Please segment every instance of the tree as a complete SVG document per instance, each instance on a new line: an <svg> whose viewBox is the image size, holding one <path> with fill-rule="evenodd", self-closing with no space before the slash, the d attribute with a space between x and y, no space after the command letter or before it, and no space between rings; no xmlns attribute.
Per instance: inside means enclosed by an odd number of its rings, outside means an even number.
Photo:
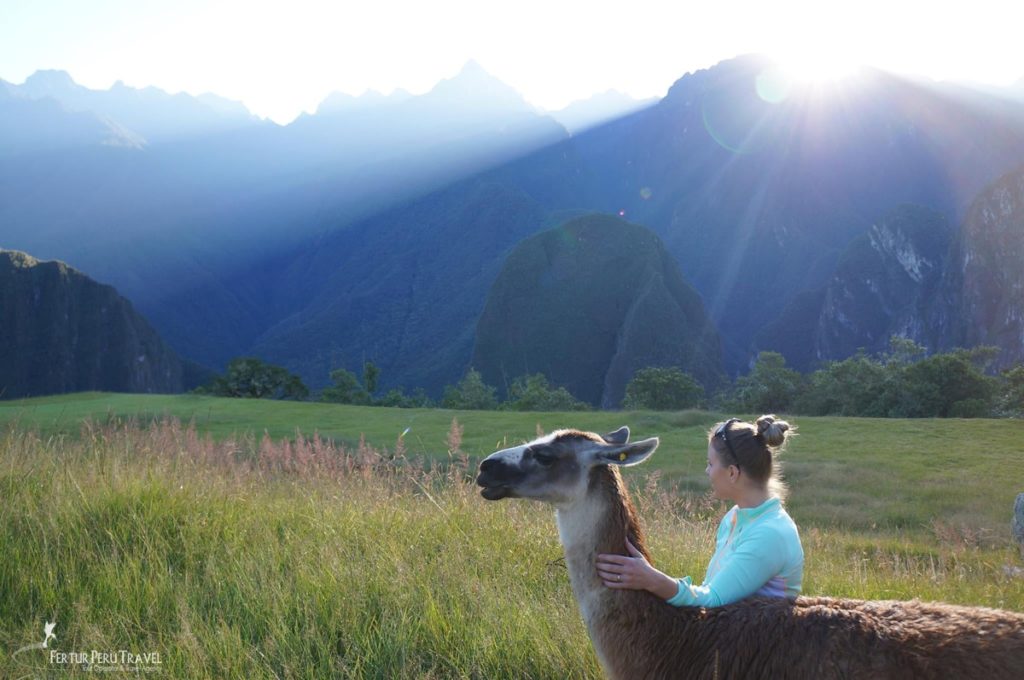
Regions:
<svg viewBox="0 0 1024 680"><path fill-rule="evenodd" d="M283 388L283 399L300 400L305 400L309 398L310 392L309 388L305 385L297 375L292 374L286 379Z"/></svg>
<svg viewBox="0 0 1024 680"><path fill-rule="evenodd" d="M589 410L590 405L577 399L567 390L563 387L552 387L545 376L540 373L516 378L509 387L509 397L503 407L514 411L574 411Z"/></svg>
<svg viewBox="0 0 1024 680"><path fill-rule="evenodd" d="M216 377L201 391L212 395L234 397L249 398L306 399L310 392L298 376L288 372L285 368L267 363L255 357L239 357L232 360L228 365L224 375Z"/></svg>
<svg viewBox="0 0 1024 680"><path fill-rule="evenodd" d="M735 400L739 409L755 412L766 413L785 411L794 401L802 385L802 376L796 371L785 367L785 359L780 353L768 351L761 351L758 356L750 373L737 379L734 395Z"/></svg>
<svg viewBox="0 0 1024 680"><path fill-rule="evenodd" d="M999 415L1013 417L1024 417L1024 364L1019 364L1004 371L1001 375L1001 383L996 401L996 410Z"/></svg>
<svg viewBox="0 0 1024 680"><path fill-rule="evenodd" d="M411 395L406 395L401 388L393 388L381 397L381 398L374 400L374 405L387 407L410 408L432 408L434 405L432 401L422 388L416 388Z"/></svg>
<svg viewBox="0 0 1024 680"><path fill-rule="evenodd" d="M876 417L980 417L993 413L996 382L984 373L986 366L999 353L995 347L983 347L925 356L927 349L907 338L895 336L890 341L890 351L876 358L868 357L862 352L843 361L833 362L810 376L809 386L796 405L799 411L819 415L871 416Z"/></svg>
<svg viewBox="0 0 1024 680"><path fill-rule="evenodd" d="M906 400L907 410L903 417L981 417L991 413L995 386L994 379L984 374L983 369L999 349L988 347L978 347L970 350L958 349L948 353L938 354L923 359L907 367L905 372Z"/></svg>
<svg viewBox="0 0 1024 680"><path fill-rule="evenodd" d="M368 395L373 395L377 388L380 369L372 362L368 361L364 363L363 370L363 386Z"/></svg>
<svg viewBox="0 0 1024 680"><path fill-rule="evenodd" d="M324 389L321 393L320 400L327 402L349 404L369 404L371 400L370 395L360 384L355 374L343 368L332 370L329 376L334 384Z"/></svg>
<svg viewBox="0 0 1024 680"><path fill-rule="evenodd" d="M442 400L442 407L452 409L479 410L495 410L498 405L495 388L484 383L481 374L477 371L471 368L456 386L447 385L444 389Z"/></svg>
<svg viewBox="0 0 1024 680"><path fill-rule="evenodd" d="M829 362L825 367L811 374L806 388L794 403L794 410L813 415L871 416L882 417L888 416L887 381L887 368L878 360L868 356L862 351L842 361Z"/></svg>
<svg viewBox="0 0 1024 680"><path fill-rule="evenodd" d="M678 410L700 406L705 397L705 390L694 378L677 367L646 367L636 372L626 388L626 392L622 408L629 409Z"/></svg>

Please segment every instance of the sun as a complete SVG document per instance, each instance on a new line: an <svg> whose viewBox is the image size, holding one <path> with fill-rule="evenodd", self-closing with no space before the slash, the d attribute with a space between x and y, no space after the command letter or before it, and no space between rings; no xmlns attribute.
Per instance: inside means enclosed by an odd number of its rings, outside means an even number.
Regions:
<svg viewBox="0 0 1024 680"><path fill-rule="evenodd" d="M864 66L854 58L821 50L801 52L793 51L773 54L769 59L770 64L757 76L756 85L758 95L767 102L777 103L787 99L795 92L806 94L825 89L837 87L860 72Z"/></svg>
<svg viewBox="0 0 1024 680"><path fill-rule="evenodd" d="M856 74L862 66L854 57L834 52L820 51L813 51L785 53L774 56L774 60L781 73L797 84L818 84L838 81Z"/></svg>

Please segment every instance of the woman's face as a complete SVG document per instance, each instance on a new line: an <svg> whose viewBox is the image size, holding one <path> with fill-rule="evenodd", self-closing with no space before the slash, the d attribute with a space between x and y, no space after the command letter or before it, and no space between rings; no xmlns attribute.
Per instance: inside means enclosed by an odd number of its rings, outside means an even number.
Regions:
<svg viewBox="0 0 1024 680"><path fill-rule="evenodd" d="M707 466L706 470L711 486L713 495L720 500L731 500L733 485L730 480L729 468L723 465L715 448L709 442L707 454Z"/></svg>

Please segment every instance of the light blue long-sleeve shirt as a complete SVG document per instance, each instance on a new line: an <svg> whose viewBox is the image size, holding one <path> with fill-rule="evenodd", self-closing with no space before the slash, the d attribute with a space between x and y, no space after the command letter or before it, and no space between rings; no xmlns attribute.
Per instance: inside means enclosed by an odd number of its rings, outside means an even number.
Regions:
<svg viewBox="0 0 1024 680"><path fill-rule="evenodd" d="M717 532L715 552L711 559L703 584L699 586L692 585L690 577L678 579L679 587L676 595L666 602L675 606L698 606L713 607L725 605L753 595L773 597L796 597L801 590L804 555L797 528L777 497L773 497L753 509L734 506L723 518Z"/></svg>

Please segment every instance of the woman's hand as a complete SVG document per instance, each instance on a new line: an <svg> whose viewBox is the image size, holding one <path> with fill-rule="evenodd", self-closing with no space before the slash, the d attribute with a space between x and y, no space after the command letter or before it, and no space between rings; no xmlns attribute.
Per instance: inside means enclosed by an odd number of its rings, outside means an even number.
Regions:
<svg viewBox="0 0 1024 680"><path fill-rule="evenodd" d="M598 554L596 561L597 572L606 587L614 589L646 590L666 600L676 595L678 587L677 581L654 568L627 538L625 544L629 556L613 554Z"/></svg>

